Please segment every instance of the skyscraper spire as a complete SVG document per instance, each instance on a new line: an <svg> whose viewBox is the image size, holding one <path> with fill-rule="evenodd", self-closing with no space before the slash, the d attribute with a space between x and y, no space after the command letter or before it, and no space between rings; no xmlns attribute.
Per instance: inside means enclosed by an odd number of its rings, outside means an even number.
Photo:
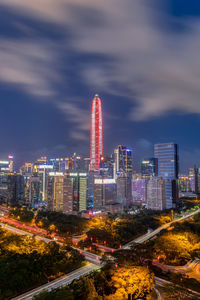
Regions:
<svg viewBox="0 0 200 300"><path fill-rule="evenodd" d="M90 169L93 170L99 170L100 158L101 155L103 155L103 130L102 111L101 100L97 94L96 94L93 100L92 104L91 123L91 132L90 151Z"/></svg>

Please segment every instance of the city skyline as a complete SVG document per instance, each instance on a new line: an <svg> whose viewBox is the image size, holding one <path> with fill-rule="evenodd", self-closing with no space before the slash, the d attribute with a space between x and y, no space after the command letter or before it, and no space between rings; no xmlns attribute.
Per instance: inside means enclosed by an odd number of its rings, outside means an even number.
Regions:
<svg viewBox="0 0 200 300"><path fill-rule="evenodd" d="M0 135L2 142L0 156L3 157L10 153L14 155L18 166L25 160L31 161L40 156L67 156L75 152L88 156L90 124L91 99L96 92L104 99L104 151L109 154L117 144L126 145L134 150L135 161L139 161L153 155L152 147L155 143L172 142L180 144L180 160L181 172L200 162L200 142L196 136L196 130L200 124L199 113L199 92L197 64L199 54L198 33L200 14L200 5L196 0L189 4L185 1L160 1L155 0L151 6L145 1L120 1L113 11L113 0L109 0L106 10L104 5L96 1L78 1L66 0L49 3L47 8L44 0L31 4L27 1L17 0L11 6L11 1L2 0L0 4L1 23L0 36L1 47L0 52L0 84L1 106Z"/></svg>
<svg viewBox="0 0 200 300"><path fill-rule="evenodd" d="M200 126L200 39L200 0L106 0L0 0L0 96L1 106L0 129L0 300L23 299L97 300L170 299L200 299L200 140L197 133Z"/></svg>

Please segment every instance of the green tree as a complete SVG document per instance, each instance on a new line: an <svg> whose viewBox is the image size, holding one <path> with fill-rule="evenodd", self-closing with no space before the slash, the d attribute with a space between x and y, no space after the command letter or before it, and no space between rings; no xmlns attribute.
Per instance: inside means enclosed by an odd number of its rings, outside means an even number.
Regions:
<svg viewBox="0 0 200 300"><path fill-rule="evenodd" d="M112 277L111 279L113 284L116 289L115 293L106 297L107 300L114 299L118 299L123 300L128 299L128 297L131 299L146 299L147 295L150 294L153 288L154 284L154 277L152 273L150 273L148 269L144 267L122 267L120 268L116 268L116 269L112 271Z"/></svg>
<svg viewBox="0 0 200 300"><path fill-rule="evenodd" d="M71 287L74 291L74 294L75 300L96 300L100 299L94 285L94 280L91 278L83 277L79 277L81 278L77 281L74 281L71 286Z"/></svg>

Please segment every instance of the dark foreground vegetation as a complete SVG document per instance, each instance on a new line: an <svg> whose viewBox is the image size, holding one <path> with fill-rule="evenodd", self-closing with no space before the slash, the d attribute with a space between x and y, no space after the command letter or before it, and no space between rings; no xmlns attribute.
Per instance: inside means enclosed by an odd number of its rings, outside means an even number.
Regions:
<svg viewBox="0 0 200 300"><path fill-rule="evenodd" d="M35 239L28 236L23 236L23 237L8 233L0 229L0 300L10 299L15 296L55 278L65 273L67 273L81 266L83 262L83 257L77 251L70 248L65 248L65 252L54 242L47 244L41 241L36 241Z"/></svg>
<svg viewBox="0 0 200 300"><path fill-rule="evenodd" d="M111 300L144 299L151 299L151 294L153 289L154 283L154 276L146 267L136 266L117 267L115 266L108 265L99 272L97 271L91 275L87 277L82 277L78 280L73 281L70 285L59 289L56 289L50 292L43 292L39 295L34 297L34 300L102 300Z"/></svg>
<svg viewBox="0 0 200 300"><path fill-rule="evenodd" d="M54 224L55 228L58 232L58 234L63 235L80 234L86 230L88 226L88 220L74 215L66 215L60 212L40 211L39 210L36 220L36 224L41 227L47 230Z"/></svg>

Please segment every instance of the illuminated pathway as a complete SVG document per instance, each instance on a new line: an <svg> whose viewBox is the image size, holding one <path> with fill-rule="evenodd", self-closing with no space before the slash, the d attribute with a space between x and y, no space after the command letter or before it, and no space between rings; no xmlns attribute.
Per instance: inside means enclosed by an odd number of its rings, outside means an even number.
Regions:
<svg viewBox="0 0 200 300"><path fill-rule="evenodd" d="M155 277L155 284L158 289L159 285L161 287L168 285L172 285L176 287L186 291L187 292L192 296L196 298L194 299L200 299L200 293L197 292L193 290L184 288L184 287L177 285L169 281L167 281L161 278L155 276L154 279Z"/></svg>
<svg viewBox="0 0 200 300"><path fill-rule="evenodd" d="M178 219L176 219L171 222L164 225L149 233L147 233L141 236L126 244L121 248L126 249L130 249L130 246L135 243L142 243L152 238L159 233L160 233L160 231L169 227L175 222L181 221L188 218L193 216L194 215L198 213L200 213L200 209L199 209L195 211Z"/></svg>
<svg viewBox="0 0 200 300"><path fill-rule="evenodd" d="M78 279L81 276L87 275L88 274L100 268L98 266L91 263L88 263L87 265L72 272L63 276L59 277L59 278L32 290L17 297L11 299L14 300L29 300L33 298L36 295L40 293L45 290L48 291L52 291L50 290L58 288L64 286L65 286L71 283L74 279Z"/></svg>
<svg viewBox="0 0 200 300"><path fill-rule="evenodd" d="M80 252L80 254L84 255L85 259L90 262L95 264L100 265L101 263L101 256L94 254L90 252L85 251L81 249L73 247L75 249ZM3 224L5 223L0 223L0 226L6 230L7 230L15 234L20 235L27 235L31 237L35 236L32 233L13 227L9 225ZM52 242L54 240L50 239L40 236L36 235L35 238L37 240L41 240L45 242L46 243ZM59 244L61 244L60 242Z"/></svg>

